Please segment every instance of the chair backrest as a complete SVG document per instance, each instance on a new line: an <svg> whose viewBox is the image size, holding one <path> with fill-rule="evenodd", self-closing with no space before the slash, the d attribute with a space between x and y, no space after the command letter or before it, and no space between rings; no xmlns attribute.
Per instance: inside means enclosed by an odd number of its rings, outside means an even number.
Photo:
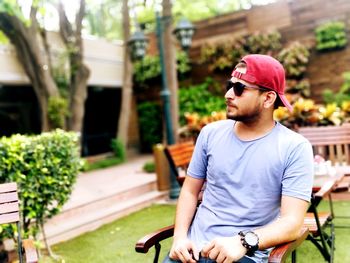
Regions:
<svg viewBox="0 0 350 263"><path fill-rule="evenodd" d="M0 184L0 224L10 223L14 223L19 222L20 219L19 214L19 206L17 190L17 184L15 183L7 183L3 184Z"/></svg>
<svg viewBox="0 0 350 263"><path fill-rule="evenodd" d="M340 126L306 127L302 127L298 129L298 132L308 139L313 146L314 154L318 154L331 161L333 165L337 163L342 164L350 164L350 156L349 152L350 142L350 124L344 124Z"/></svg>
<svg viewBox="0 0 350 263"><path fill-rule="evenodd" d="M17 247L18 251L19 261L21 263L23 262L22 253L22 243L20 231L20 227L19 204L19 200L17 190L17 183L5 183L0 185L0 224L12 223L16 223L17 227Z"/></svg>
<svg viewBox="0 0 350 263"><path fill-rule="evenodd" d="M186 174L189 163L190 163L194 148L194 142L192 141L186 141L188 142L183 142L176 144L170 145L164 148L164 151L170 166L171 171L173 172L177 179L180 185L182 185L184 177L185 173Z"/></svg>

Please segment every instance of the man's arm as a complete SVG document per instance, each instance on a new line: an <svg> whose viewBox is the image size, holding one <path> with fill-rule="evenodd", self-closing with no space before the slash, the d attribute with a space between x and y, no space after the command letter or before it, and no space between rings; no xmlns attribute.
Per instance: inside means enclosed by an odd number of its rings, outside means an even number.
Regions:
<svg viewBox="0 0 350 263"><path fill-rule="evenodd" d="M281 212L280 216L277 220L266 226L255 230L251 229L259 236L259 249L264 249L275 246L279 244L291 241L297 238L304 221L304 217L308 207L308 202L297 198L286 196L282 196L281 203ZM233 237L229 237L217 238L204 247L202 251L202 255L215 260L219 263L233 262L237 261L246 254L247 250L242 244L240 240L240 236L237 235Z"/></svg>
<svg viewBox="0 0 350 263"><path fill-rule="evenodd" d="M192 242L187 238L187 234L194 215L195 214L197 205L199 192L200 192L203 185L204 179L198 179L188 176L187 175L182 187L177 206L175 223L174 238L173 244L169 254L170 258L187 262L195 263L196 261L192 258L198 259L199 252Z"/></svg>
<svg viewBox="0 0 350 263"><path fill-rule="evenodd" d="M274 222L267 226L260 229L254 231L259 237L259 249L263 249L267 248L283 243L291 241L297 239L299 233L304 221L305 214L309 205L309 203L301 199L296 198L287 196L282 196L281 205L281 214L279 218Z"/></svg>

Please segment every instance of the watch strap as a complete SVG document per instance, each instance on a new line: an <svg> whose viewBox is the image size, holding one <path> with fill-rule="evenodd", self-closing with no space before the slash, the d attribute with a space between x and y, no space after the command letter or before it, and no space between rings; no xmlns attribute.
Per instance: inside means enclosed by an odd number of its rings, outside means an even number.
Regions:
<svg viewBox="0 0 350 263"><path fill-rule="evenodd" d="M249 232L256 236L257 238L257 243L254 245L248 244L245 238L246 235L247 234L241 231L237 234L240 236L241 243L247 250L246 256L253 256L255 251L257 251L259 247L258 245L259 243L259 239L257 235L252 231L248 231L247 233Z"/></svg>

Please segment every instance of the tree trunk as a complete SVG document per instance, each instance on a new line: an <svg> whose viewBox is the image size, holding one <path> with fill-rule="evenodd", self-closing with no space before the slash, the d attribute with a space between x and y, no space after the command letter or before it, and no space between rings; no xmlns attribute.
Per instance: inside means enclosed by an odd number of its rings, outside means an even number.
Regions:
<svg viewBox="0 0 350 263"><path fill-rule="evenodd" d="M71 97L70 106L71 118L69 119L68 126L69 130L76 131L82 133L83 131L83 122L85 111L85 103L87 96L87 84L88 78L90 74L90 70L85 65L81 65L79 70L72 76L71 83ZM81 60L81 58L77 58L77 60Z"/></svg>
<svg viewBox="0 0 350 263"><path fill-rule="evenodd" d="M131 112L132 94L132 63L131 63L129 51L127 47L127 42L130 36L130 21L128 4L128 0L123 0L122 12L123 16L123 23L124 45L124 63L123 82L122 93L121 108L118 123L118 128L117 137L123 144L126 148L128 145L128 138L129 124Z"/></svg>
<svg viewBox="0 0 350 263"><path fill-rule="evenodd" d="M176 63L176 56L175 41L174 37L172 33L173 29L172 24L172 19L168 19L166 23L169 23L165 26L164 39L164 47L165 45L164 53L165 59L166 57L165 64L167 79L171 95L170 97L171 113L171 117L173 129L173 134L176 143L178 140L179 118L178 91L178 85ZM163 0L162 4L163 8L163 17L171 17L171 13L172 7L171 0Z"/></svg>
<svg viewBox="0 0 350 263"><path fill-rule="evenodd" d="M60 34L66 46L70 53L69 56L70 69L69 100L69 108L71 115L68 122L68 129L82 133L83 131L83 121L85 110L85 103L87 96L87 82L90 75L90 70L83 62L83 53L84 55L82 36L81 37L82 22L85 12L85 0L80 0L80 7L75 20L75 31L66 16L62 2L60 1L58 6L60 25Z"/></svg>
<svg viewBox="0 0 350 263"><path fill-rule="evenodd" d="M18 17L4 13L0 13L0 28L10 40L16 51L16 54L32 84L37 97L40 108L41 114L42 131L48 131L50 127L47 109L48 103L48 98L51 96L59 96L59 92L54 80L51 76L47 59L49 55L42 52L41 45L42 44L39 40L39 32L35 17L36 11L32 8L31 16L32 20L30 27L25 26L23 22Z"/></svg>

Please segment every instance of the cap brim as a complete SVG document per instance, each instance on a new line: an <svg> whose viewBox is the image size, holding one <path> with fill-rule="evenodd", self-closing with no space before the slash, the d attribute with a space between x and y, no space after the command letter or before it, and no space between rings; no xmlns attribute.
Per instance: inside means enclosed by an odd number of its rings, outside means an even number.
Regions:
<svg viewBox="0 0 350 263"><path fill-rule="evenodd" d="M285 107L291 112L293 112L293 107L289 102L285 96L281 94L278 94L280 99L281 99L282 102Z"/></svg>

